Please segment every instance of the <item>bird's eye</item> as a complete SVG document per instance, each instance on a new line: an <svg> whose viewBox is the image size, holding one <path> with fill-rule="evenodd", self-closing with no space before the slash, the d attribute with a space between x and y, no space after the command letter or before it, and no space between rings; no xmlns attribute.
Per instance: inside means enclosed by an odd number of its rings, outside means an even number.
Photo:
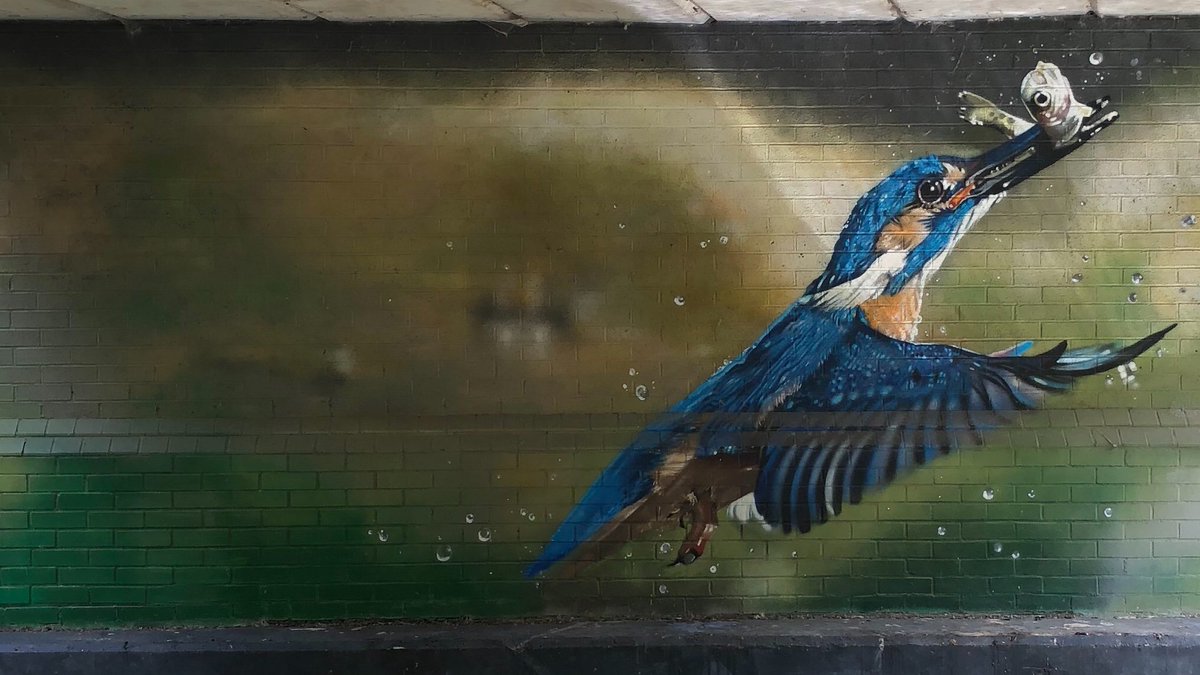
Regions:
<svg viewBox="0 0 1200 675"><path fill-rule="evenodd" d="M1049 93L1044 90L1038 90L1032 96L1031 101L1035 107L1043 110L1049 107L1051 103L1051 97Z"/></svg>
<svg viewBox="0 0 1200 675"><path fill-rule="evenodd" d="M918 186L917 195L920 201L926 205L931 205L936 203L942 199L945 193L945 185L941 180L931 179L923 180Z"/></svg>

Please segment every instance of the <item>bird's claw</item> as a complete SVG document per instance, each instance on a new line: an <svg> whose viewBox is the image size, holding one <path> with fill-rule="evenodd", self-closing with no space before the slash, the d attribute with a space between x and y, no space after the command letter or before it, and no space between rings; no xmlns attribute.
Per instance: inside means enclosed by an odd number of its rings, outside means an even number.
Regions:
<svg viewBox="0 0 1200 675"><path fill-rule="evenodd" d="M685 565L691 565L702 556L702 550L689 544L685 544L681 549L675 560L668 566Z"/></svg>

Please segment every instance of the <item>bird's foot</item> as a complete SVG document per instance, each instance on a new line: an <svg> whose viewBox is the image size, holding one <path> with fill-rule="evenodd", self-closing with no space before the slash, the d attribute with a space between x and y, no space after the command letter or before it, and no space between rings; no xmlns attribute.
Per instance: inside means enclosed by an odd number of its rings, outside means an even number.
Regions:
<svg viewBox="0 0 1200 675"><path fill-rule="evenodd" d="M694 563L702 556L706 542L702 542L698 544L693 542L686 542L681 545L679 553L674 562L669 566L682 565L689 565Z"/></svg>
<svg viewBox="0 0 1200 675"><path fill-rule="evenodd" d="M716 507L711 501L697 501L691 505L691 523L683 542L681 543L677 557L671 565L690 565L700 558L703 554L707 544L716 529Z"/></svg>

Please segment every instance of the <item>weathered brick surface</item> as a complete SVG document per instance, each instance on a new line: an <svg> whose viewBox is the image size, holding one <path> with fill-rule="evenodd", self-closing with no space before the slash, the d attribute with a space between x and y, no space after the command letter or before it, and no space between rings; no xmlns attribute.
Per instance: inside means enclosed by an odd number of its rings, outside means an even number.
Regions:
<svg viewBox="0 0 1200 675"><path fill-rule="evenodd" d="M89 624L567 613L633 615L849 610L1194 611L1200 608L1200 400L1197 388L1200 227L1183 226L1200 208L1200 23L1163 20L987 23L931 28L904 26L537 27L502 35L486 27L147 26L132 34L111 26L0 25L0 622ZM899 161L928 152L971 154L997 139L956 119L956 92L965 87L1011 106L1020 78L1039 58L1060 64L1085 96L1110 94L1123 119L1095 142L1018 190L966 237L930 286L921 337L991 351L1021 340L1124 341L1178 321L1161 354L1141 358L1134 386L1097 377L973 451L923 468L802 538L726 525L700 565L666 570L678 533L639 542L575 578L528 582L518 575L574 501L636 429L745 346L820 270L854 200Z"/></svg>

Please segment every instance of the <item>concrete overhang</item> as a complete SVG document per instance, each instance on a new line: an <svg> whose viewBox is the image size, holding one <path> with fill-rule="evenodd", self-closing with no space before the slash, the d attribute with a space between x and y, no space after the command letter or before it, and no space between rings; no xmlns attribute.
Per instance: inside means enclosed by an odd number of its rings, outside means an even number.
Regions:
<svg viewBox="0 0 1200 675"><path fill-rule="evenodd" d="M1200 3L1193 0L939 0L615 0L5 0L0 3L0 20L277 20L352 22L412 21L467 21L625 23L697 24L712 21L887 21L902 19L918 22L1048 16L1080 16L1090 13L1102 16L1181 15L1200 14Z"/></svg>

